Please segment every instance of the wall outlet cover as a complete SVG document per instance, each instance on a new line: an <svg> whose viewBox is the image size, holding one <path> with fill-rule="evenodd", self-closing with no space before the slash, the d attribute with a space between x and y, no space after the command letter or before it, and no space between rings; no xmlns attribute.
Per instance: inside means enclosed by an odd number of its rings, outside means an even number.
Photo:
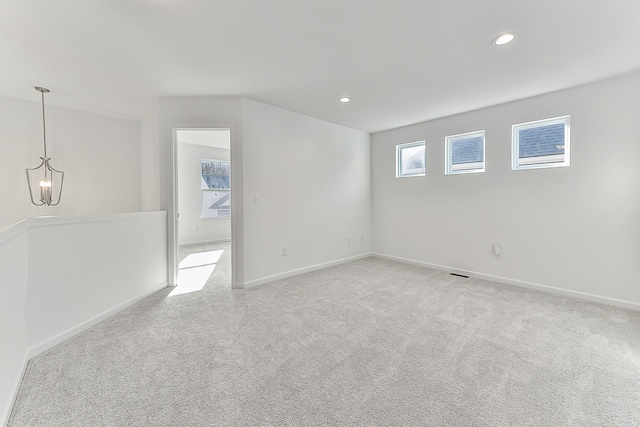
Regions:
<svg viewBox="0 0 640 427"><path fill-rule="evenodd" d="M494 243L493 246L493 251L494 255L496 258L500 258L502 253L502 245L497 243Z"/></svg>

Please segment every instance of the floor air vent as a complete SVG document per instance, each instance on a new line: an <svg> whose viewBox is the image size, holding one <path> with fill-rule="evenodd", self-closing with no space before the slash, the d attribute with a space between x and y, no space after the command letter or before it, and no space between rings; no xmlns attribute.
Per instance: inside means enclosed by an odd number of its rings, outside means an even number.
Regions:
<svg viewBox="0 0 640 427"><path fill-rule="evenodd" d="M455 273L448 273L451 275L459 277L468 278L469 278L469 276Z"/></svg>

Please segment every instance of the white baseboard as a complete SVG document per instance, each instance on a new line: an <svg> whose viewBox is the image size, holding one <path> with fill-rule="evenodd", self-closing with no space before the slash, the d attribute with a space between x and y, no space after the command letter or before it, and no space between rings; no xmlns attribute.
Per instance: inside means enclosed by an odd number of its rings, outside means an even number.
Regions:
<svg viewBox="0 0 640 427"><path fill-rule="evenodd" d="M223 239L215 239L211 240L211 239L207 240L188 242L180 243L179 246L180 247L196 245L204 244L217 243L229 242L232 240L229 238L225 238Z"/></svg>
<svg viewBox="0 0 640 427"><path fill-rule="evenodd" d="M293 277L302 274L345 263L373 256L371 252L324 263L314 265L298 269L292 270L278 274L265 277L247 282L244 283L244 288L251 288L278 280Z"/></svg>
<svg viewBox="0 0 640 427"><path fill-rule="evenodd" d="M32 346L27 353L27 360L36 356L70 338L83 332L110 317L167 287L168 283L165 282L140 295L133 298L118 305L99 314L88 320L70 328L52 337L47 339L40 343Z"/></svg>
<svg viewBox="0 0 640 427"><path fill-rule="evenodd" d="M10 397L9 401L5 403L5 407L0 415L0 420L2 420L2 426L6 426L8 424L11 413L23 378L26 371L27 365L29 360L26 353L24 353L22 362L21 366L17 374L11 389Z"/></svg>
<svg viewBox="0 0 640 427"><path fill-rule="evenodd" d="M575 298L592 302L640 311L640 304L633 302L577 291L545 285L487 274L440 265L399 257L378 253L371 254L376 257L424 267L434 269L461 274L476 278L499 283L506 284L538 291Z"/></svg>

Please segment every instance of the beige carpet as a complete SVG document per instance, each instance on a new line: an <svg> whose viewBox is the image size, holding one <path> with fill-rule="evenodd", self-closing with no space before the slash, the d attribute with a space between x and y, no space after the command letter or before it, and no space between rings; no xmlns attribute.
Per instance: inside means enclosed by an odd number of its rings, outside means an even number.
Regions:
<svg viewBox="0 0 640 427"><path fill-rule="evenodd" d="M509 426L640 426L640 313L482 281L451 276L445 273L375 258L369 258L265 285L249 291L231 291L228 286L227 249L202 290L168 296L167 289L30 361L9 426L256 426L260 425Z"/></svg>

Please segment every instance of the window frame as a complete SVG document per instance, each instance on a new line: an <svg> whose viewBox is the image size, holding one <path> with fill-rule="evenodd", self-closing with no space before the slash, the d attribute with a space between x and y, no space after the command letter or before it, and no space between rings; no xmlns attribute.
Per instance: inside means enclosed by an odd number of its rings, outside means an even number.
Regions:
<svg viewBox="0 0 640 427"><path fill-rule="evenodd" d="M218 192L227 193L231 196L231 164L230 160L226 160L212 159L200 158L200 177L202 180L202 167L203 163L207 162L226 163L229 174L228 173L229 180L229 184L227 187L200 189L200 220L213 220L230 219L230 215L228 216L215 216L217 217L202 216L203 210L202 206L203 202L203 197L205 192Z"/></svg>
<svg viewBox="0 0 640 427"><path fill-rule="evenodd" d="M418 177L426 175L426 140L420 140L418 141L410 142L396 145L396 178ZM424 146L424 171L420 173L416 173L402 174L402 158L401 154L402 150L408 148L416 147L419 146Z"/></svg>
<svg viewBox="0 0 640 427"><path fill-rule="evenodd" d="M522 123L512 125L512 170L521 170L546 168L565 167L570 166L570 115L561 116ZM520 149L519 140L519 131L529 129L547 126L556 124L564 124L564 151L562 161L553 161L561 155L536 156L530 159L541 158L547 158L548 162L522 163L519 154Z"/></svg>
<svg viewBox="0 0 640 427"><path fill-rule="evenodd" d="M486 169L486 155L485 151L486 135L486 130L479 130L477 131L473 131L460 134L450 135L445 137L445 175L450 175L474 173L483 173ZM481 168L476 168L454 169L454 166L452 162L453 146L454 142L482 135L482 155ZM464 164L468 165L478 164L478 162Z"/></svg>

